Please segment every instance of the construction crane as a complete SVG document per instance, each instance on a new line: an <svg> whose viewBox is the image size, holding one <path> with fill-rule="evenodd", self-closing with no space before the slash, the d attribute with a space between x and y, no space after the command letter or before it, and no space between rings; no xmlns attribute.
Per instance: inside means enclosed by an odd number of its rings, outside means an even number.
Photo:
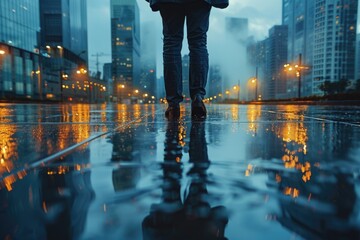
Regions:
<svg viewBox="0 0 360 240"><path fill-rule="evenodd" d="M100 65L99 61L99 57L106 56L111 56L111 54L108 54L101 52L99 53L97 53L90 56L95 57L96 57L96 61L97 73L99 73L99 65Z"/></svg>

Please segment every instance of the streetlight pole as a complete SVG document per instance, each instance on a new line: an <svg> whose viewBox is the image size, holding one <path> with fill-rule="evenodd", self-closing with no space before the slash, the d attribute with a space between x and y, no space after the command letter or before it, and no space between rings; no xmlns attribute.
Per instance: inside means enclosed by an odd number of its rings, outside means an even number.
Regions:
<svg viewBox="0 0 360 240"><path fill-rule="evenodd" d="M258 92L257 94L258 90L257 87L258 89L258 68L256 65L256 72L255 79L256 77L255 82L255 101L257 101L257 100Z"/></svg>
<svg viewBox="0 0 360 240"><path fill-rule="evenodd" d="M302 58L302 54L300 52L299 57L299 66L297 74L298 74L298 97L300 100L301 96L301 77L302 73L301 75Z"/></svg>
<svg viewBox="0 0 360 240"><path fill-rule="evenodd" d="M4 87L5 87L3 76L3 57L5 57L6 52L4 50L0 49L0 76L1 92L1 99L4 99L5 95L5 91Z"/></svg>
<svg viewBox="0 0 360 240"><path fill-rule="evenodd" d="M238 80L238 104L240 101L240 80Z"/></svg>

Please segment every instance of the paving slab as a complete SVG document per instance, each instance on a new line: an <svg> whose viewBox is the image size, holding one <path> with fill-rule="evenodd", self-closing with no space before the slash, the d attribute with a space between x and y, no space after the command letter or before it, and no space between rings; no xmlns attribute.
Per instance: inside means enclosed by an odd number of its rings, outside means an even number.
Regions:
<svg viewBox="0 0 360 240"><path fill-rule="evenodd" d="M360 239L359 189L360 157L360 106L253 105L207 105L208 116L205 121L191 120L190 104L183 104L179 121L169 121L164 118L165 105L92 105L80 104L66 105L44 104L0 104L0 239L111 239L133 240L184 239L286 239Z"/></svg>

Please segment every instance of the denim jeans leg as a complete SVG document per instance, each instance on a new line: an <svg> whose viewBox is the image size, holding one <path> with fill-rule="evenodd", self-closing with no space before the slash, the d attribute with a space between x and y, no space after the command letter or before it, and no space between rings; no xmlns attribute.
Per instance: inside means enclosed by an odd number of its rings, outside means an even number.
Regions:
<svg viewBox="0 0 360 240"><path fill-rule="evenodd" d="M163 4L160 8L160 13L162 18L163 26L163 33L164 37L163 42L163 52L164 72L164 76L166 95L167 100L170 105L174 105L179 103L183 100L182 91L183 90L182 83L182 63L181 52L183 37L184 33L183 33L185 18L185 14L182 5L178 4L169 3Z"/></svg>
<svg viewBox="0 0 360 240"><path fill-rule="evenodd" d="M209 18L211 9L210 5L202 1L200 2L196 2L190 3L188 8L186 17L187 21L187 33L190 55L190 70L189 76L190 84L190 95L193 100L196 94L202 97L204 97L206 93L205 89L207 81L209 66L209 60L207 48L207 32L209 28Z"/></svg>

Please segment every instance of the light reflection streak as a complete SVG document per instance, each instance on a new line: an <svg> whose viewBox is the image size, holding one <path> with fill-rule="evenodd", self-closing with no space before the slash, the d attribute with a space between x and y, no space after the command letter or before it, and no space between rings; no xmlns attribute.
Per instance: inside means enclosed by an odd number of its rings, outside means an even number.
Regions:
<svg viewBox="0 0 360 240"><path fill-rule="evenodd" d="M282 140L283 152L282 160L285 168L298 170L301 174L301 180L305 183L311 180L312 173L311 170L311 165L309 161L304 161L308 148L308 131L304 123L304 115L300 112L306 111L307 107L291 106L279 107L279 111L285 111L284 115L286 119L286 122L282 124L276 124L272 129L278 138ZM291 187L287 186L283 191L284 194L293 198L297 198L301 192L296 188ZM282 182L282 177L277 173L274 180L278 183Z"/></svg>
<svg viewBox="0 0 360 240"><path fill-rule="evenodd" d="M256 136L257 131L258 127L257 121L261 116L261 105L249 105L247 111L248 129L248 131L253 135L251 136Z"/></svg>
<svg viewBox="0 0 360 240"><path fill-rule="evenodd" d="M17 125L9 124L1 124L0 127L0 177L7 173L11 172L15 167L15 163L18 159L18 145L17 141L13 137L16 132L17 127L15 126ZM1 113L5 115L2 116L7 116L9 115L11 111L7 109L3 109L2 108ZM13 179L8 178L6 184L8 186L10 186L13 181L11 180Z"/></svg>

